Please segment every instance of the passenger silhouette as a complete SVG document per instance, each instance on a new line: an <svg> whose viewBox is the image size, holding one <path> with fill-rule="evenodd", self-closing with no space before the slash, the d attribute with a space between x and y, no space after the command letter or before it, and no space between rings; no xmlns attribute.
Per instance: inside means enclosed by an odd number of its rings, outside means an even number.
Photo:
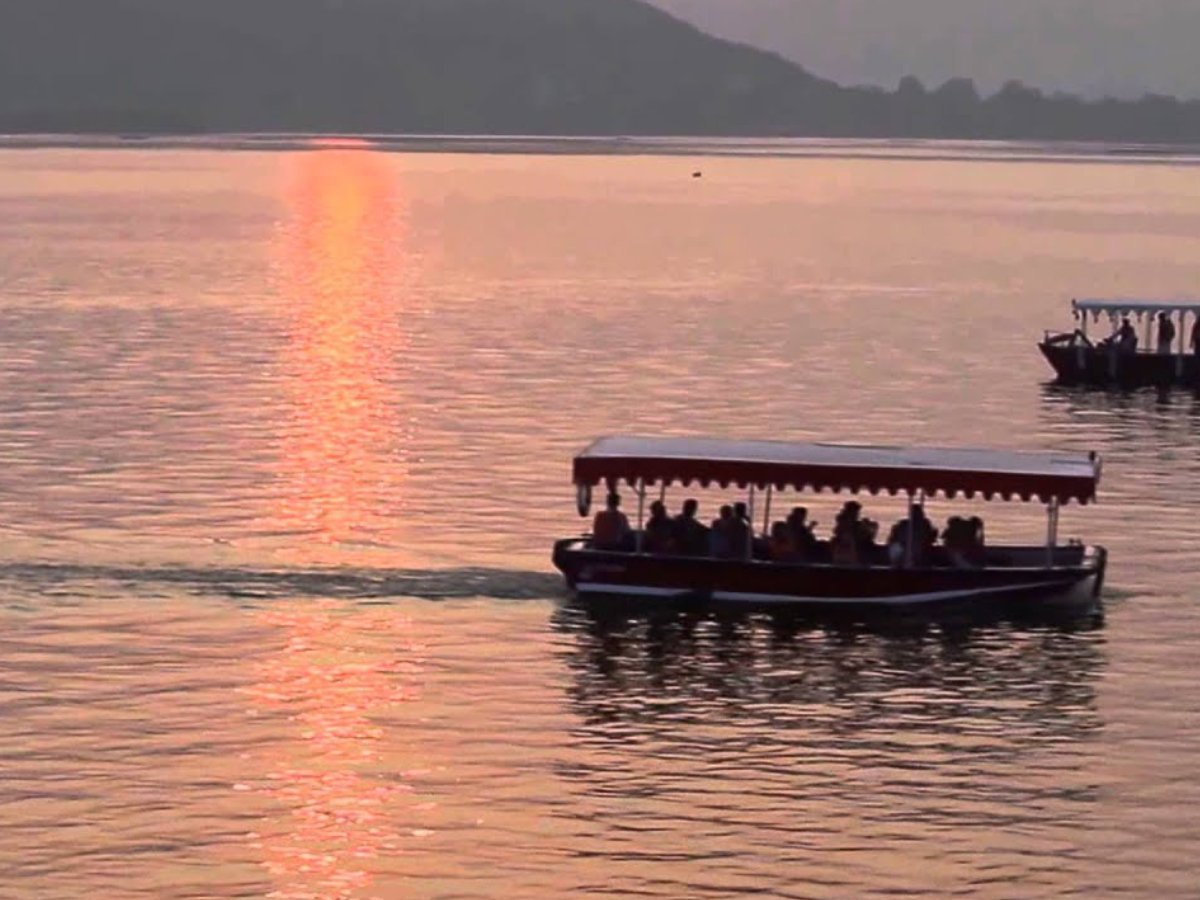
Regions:
<svg viewBox="0 0 1200 900"><path fill-rule="evenodd" d="M735 538L734 527L735 520L733 506L724 504L720 509L718 518L713 521L709 531L709 555L719 558L728 558L734 555L735 551L733 542Z"/></svg>
<svg viewBox="0 0 1200 900"><path fill-rule="evenodd" d="M1136 353L1137 349L1138 339L1137 334L1128 317L1122 319L1122 323L1116 334L1116 344L1118 351L1124 354L1131 354Z"/></svg>
<svg viewBox="0 0 1200 900"><path fill-rule="evenodd" d="M679 514L673 521L672 545L675 552L691 556L704 556L708 551L708 529L697 519L698 501L690 497L684 503Z"/></svg>
<svg viewBox="0 0 1200 900"><path fill-rule="evenodd" d="M606 509L598 512L594 518L592 531L593 535L592 541L595 548L605 550L622 550L631 549L632 534L627 517L619 509L621 500L619 495L614 492L608 495L606 502Z"/></svg>
<svg viewBox="0 0 1200 900"><path fill-rule="evenodd" d="M674 524L667 514L665 504L659 499L650 504L650 516L645 526L643 540L643 548L647 553L661 554L668 553L672 548L674 529Z"/></svg>
<svg viewBox="0 0 1200 900"><path fill-rule="evenodd" d="M1161 311L1158 315L1158 343L1157 350L1159 354L1170 354L1172 351L1172 345L1176 336L1176 329L1168 313Z"/></svg>

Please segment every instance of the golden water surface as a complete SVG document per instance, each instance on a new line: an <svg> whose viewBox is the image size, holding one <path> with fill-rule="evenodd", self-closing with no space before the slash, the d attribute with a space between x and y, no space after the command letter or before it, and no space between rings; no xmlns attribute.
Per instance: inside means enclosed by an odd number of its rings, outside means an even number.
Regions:
<svg viewBox="0 0 1200 900"><path fill-rule="evenodd" d="M1200 696L1196 693L1200 401L1190 392L1109 394L1054 389L1033 344L1044 327L1067 327L1072 295L1200 295L1200 178L1185 163L969 158L389 154L358 140L282 152L207 149L0 149L0 896L17 898L737 896L1196 897L1200 846ZM907 622L868 628L773 621L591 617L568 606L547 558L553 538L578 532L568 459L593 436L617 431L1096 450L1106 459L1099 505L1064 510L1062 533L1108 544L1113 557L1102 612L1063 621ZM989 534L1037 540L1043 524L1038 508L987 504ZM900 501L867 497L867 513L890 522ZM841 497L805 499L826 526Z"/></svg>

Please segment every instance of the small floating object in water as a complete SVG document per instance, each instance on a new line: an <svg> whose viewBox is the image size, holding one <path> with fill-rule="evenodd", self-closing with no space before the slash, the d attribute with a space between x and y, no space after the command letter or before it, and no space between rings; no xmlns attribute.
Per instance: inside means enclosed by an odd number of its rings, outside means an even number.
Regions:
<svg viewBox="0 0 1200 900"><path fill-rule="evenodd" d="M698 178L702 177L702 171L697 170L692 173L692 177L694 178Z"/></svg>

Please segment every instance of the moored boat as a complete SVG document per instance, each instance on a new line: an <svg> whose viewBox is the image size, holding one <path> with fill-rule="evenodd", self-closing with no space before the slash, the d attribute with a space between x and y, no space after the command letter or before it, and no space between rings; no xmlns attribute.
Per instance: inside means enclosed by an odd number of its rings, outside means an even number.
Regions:
<svg viewBox="0 0 1200 900"><path fill-rule="evenodd" d="M1072 300L1072 312L1078 324L1074 331L1045 333L1038 347L1055 372L1060 384L1117 387L1166 386L1177 385L1200 386L1200 301L1166 301L1111 299ZM1088 334L1089 321L1098 322L1103 315L1111 326L1111 334L1095 341Z"/></svg>
<svg viewBox="0 0 1200 900"><path fill-rule="evenodd" d="M590 514L594 489L603 485L612 494L623 482L633 489L638 504L637 523L626 546L598 546L593 534L556 541L553 561L579 598L634 598L648 605L684 601L799 607L866 609L988 603L1003 599L1099 595L1107 562L1106 549L1058 541L1059 508L1073 501L1084 505L1094 500L1102 466L1095 454L1039 453L987 450L880 447L697 438L609 437L599 439L574 458L573 473L580 515ZM815 541L802 557L775 558L751 524L745 544L717 554L678 546L647 548L644 514L648 492L655 487L661 499L671 484L735 487L746 492L748 523L754 523L756 500L763 502L763 532L767 531L773 492L785 490L905 495L908 499L908 540L903 551L871 542L850 562L839 558L830 542ZM912 538L927 497L1037 500L1047 506L1047 531L1045 544L982 544L965 556L946 546L932 544L916 553Z"/></svg>

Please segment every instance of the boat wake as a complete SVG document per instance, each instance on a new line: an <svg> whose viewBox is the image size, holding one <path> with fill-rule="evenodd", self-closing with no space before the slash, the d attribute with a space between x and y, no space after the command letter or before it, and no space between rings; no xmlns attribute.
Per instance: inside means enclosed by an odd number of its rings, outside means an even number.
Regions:
<svg viewBox="0 0 1200 900"><path fill-rule="evenodd" d="M559 599L564 595L561 578L555 574L481 567L418 570L352 569L319 569L315 570L187 567L98 566L44 563L0 564L0 589L12 605L20 605L21 599L118 598L168 599L182 596L212 596L248 601L299 598L331 598L383 602L406 598L433 600L485 598L509 600Z"/></svg>

